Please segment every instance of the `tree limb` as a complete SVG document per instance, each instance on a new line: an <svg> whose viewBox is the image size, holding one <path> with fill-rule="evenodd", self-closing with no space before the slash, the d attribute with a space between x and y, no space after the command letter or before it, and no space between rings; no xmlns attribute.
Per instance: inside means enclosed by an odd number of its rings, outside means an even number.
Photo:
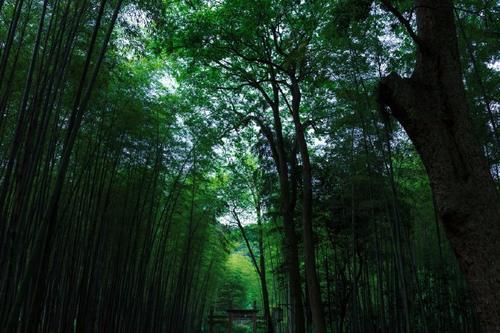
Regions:
<svg viewBox="0 0 500 333"><path fill-rule="evenodd" d="M417 45L420 49L422 51L426 50L427 49L422 41L413 30L410 23L408 19L406 19L398 9L393 6L389 0L381 0L383 9L393 14L398 20L405 28L409 35Z"/></svg>
<svg viewBox="0 0 500 333"><path fill-rule="evenodd" d="M250 255L255 269L260 278L261 276L262 278L262 274L261 272L255 255L253 251L243 226L235 209L231 209L233 210L231 212L243 237Z"/></svg>

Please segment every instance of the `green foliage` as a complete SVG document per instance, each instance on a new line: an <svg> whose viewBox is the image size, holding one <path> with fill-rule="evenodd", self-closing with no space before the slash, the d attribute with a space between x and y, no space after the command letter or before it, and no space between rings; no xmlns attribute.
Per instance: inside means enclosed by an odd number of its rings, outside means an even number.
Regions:
<svg viewBox="0 0 500 333"><path fill-rule="evenodd" d="M221 283L218 289L218 294L216 304L217 308L221 310L230 309L250 309L253 307L253 303L260 299L260 288L257 275L248 257L239 251L231 254L225 264L224 273Z"/></svg>
<svg viewBox="0 0 500 333"><path fill-rule="evenodd" d="M251 308L255 300L262 316L262 285L232 212L241 216L245 233L257 259L263 258L272 307L284 308L283 330L290 321L289 292L280 201L279 175L265 129L274 129L270 137L277 140L276 119L265 97L277 92L286 160L297 157L297 185L300 181L303 161L294 149L297 132L290 112L292 76L298 80L301 93L300 111L312 162L314 243L324 311L330 331L401 332L408 321L415 332L468 332L477 330L477 322L467 288L436 217L431 191L422 163L399 126L380 117L374 94L379 79L393 70L410 76L416 48L399 22L373 1L265 0L125 1L101 66L92 80L117 1L48 1L47 13L42 17L44 1L0 1L0 221L0 296L0 321L18 324L18 331L93 331L192 332L207 328L206 318L212 306L219 314L230 307ZM456 13L464 73L475 130L498 181L499 177L498 125L500 98L499 43L500 9L495 1L456 0ZM295 232L300 236L302 186L296 186ZM391 2L414 24L413 3L405 0ZM42 260L36 260L40 241L46 239ZM305 288L303 254L299 256L303 292ZM97 22L101 2L105 4L99 29ZM61 171L66 154L69 161L65 175ZM90 47L94 28L98 27L94 47ZM82 123L73 123L82 109ZM40 21L40 45L36 45ZM74 130L75 143L68 148ZM88 95L88 108L81 105ZM243 333L248 327L234 327Z"/></svg>

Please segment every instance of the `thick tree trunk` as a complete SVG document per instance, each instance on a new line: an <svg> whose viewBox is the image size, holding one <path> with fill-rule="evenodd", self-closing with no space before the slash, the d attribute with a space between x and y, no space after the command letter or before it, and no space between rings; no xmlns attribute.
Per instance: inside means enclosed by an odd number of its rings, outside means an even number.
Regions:
<svg viewBox="0 0 500 333"><path fill-rule="evenodd" d="M302 293L298 244L295 228L294 214L296 203L297 182L296 177L297 173L296 168L296 152L293 148L289 161L286 152L285 143L283 137L282 126L279 109L279 90L278 86L275 82L273 85L273 93L274 101L270 105L273 111L274 127L276 135L276 143L273 147L272 138L268 138L272 148L276 153L274 158L276 167L279 175L280 199L280 210L283 221L285 236L283 242L285 260L289 283L289 299L291 315L290 321L292 329L295 333L305 333L305 320Z"/></svg>
<svg viewBox="0 0 500 333"><path fill-rule="evenodd" d="M283 219L284 235L282 244L285 263L287 271L289 286L290 320L290 326L295 333L301 333L305 332L305 322L300 271L298 243L295 228L294 214L295 210L297 185L296 176L296 152L294 148L288 161L282 131L282 127L279 109L279 90L277 84L273 84L273 91L274 101L268 101L269 106L272 108L274 121L274 133L257 118L254 119L261 129L268 142L271 149L275 166L278 172L279 180L280 202L280 213Z"/></svg>
<svg viewBox="0 0 500 333"><path fill-rule="evenodd" d="M294 226L292 214L284 213L284 229L285 233L284 242L284 254L289 281L290 296L289 298L291 314L291 318L294 332L305 332L304 311L302 298L301 277L300 277L298 248L297 243L297 239Z"/></svg>
<svg viewBox="0 0 500 333"><path fill-rule="evenodd" d="M393 115L401 124L413 142L427 170L441 220L461 268L475 296L476 307L484 330L488 332L500 332L500 198L495 188L489 168L480 146L473 133L462 77L453 10L453 3L449 0L416 0L415 5L417 14L418 40L419 48L415 70L411 78L403 78L393 73L381 81L379 89L380 102L389 106Z"/></svg>
<svg viewBox="0 0 500 333"><path fill-rule="evenodd" d="M305 136L305 130L302 124L299 113L301 98L301 92L297 81L292 76L292 114L294 122L296 137L302 161L302 214L303 236L304 251L305 271L309 301L312 315L313 331L316 333L326 333L326 324L321 296L321 290L316 271L316 263L314 242L313 219L312 220L313 206L312 171L307 143Z"/></svg>

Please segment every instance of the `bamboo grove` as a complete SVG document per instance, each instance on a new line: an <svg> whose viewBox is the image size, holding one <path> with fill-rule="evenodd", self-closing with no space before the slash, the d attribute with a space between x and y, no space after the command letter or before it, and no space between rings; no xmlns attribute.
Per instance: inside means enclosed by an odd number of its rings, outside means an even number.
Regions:
<svg viewBox="0 0 500 333"><path fill-rule="evenodd" d="M500 319L498 279L490 278L500 272L497 211L499 168L498 131L500 92L500 5L494 1L464 0L459 1L279 0L166 1L138 0L0 0L0 331L4 332L226 332L226 318L214 325L213 318L224 318L227 309L258 309L258 332L274 333L379 332L496 332ZM434 97L419 98L404 92L406 80L412 80L415 94L436 91L444 111L435 111L435 120L413 122L412 110L425 107ZM462 109L447 99L448 93L458 101L464 92L468 124L455 127ZM435 152L449 149L454 168L449 169ZM251 332L251 325L236 322L232 332ZM461 68L459 82L449 79L456 65ZM476 221L484 221L484 235L475 229ZM438 137L440 125L454 135ZM447 195L450 184L457 185L454 196ZM458 186L466 178L476 185ZM468 209L459 210L452 198Z"/></svg>

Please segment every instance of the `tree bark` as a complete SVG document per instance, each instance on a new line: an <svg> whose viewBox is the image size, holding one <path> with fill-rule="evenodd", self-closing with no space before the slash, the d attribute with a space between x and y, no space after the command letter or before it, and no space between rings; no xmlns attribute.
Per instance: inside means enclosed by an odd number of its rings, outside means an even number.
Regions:
<svg viewBox="0 0 500 333"><path fill-rule="evenodd" d="M283 249L289 283L290 323L292 330L296 333L301 333L305 332L305 321L302 294L298 241L295 229L294 215L296 203L297 182L296 149L291 149L291 153L288 159L283 132L279 104L280 100L279 95L279 88L274 70L270 67L270 75L273 93L271 99L258 84L256 87L261 93L272 111L273 117L273 131L257 118L254 119L269 143L272 153L275 166L278 172L280 197L280 211L283 221L284 232Z"/></svg>
<svg viewBox="0 0 500 333"><path fill-rule="evenodd" d="M292 105L291 110L295 128L296 138L302 160L302 216L303 236L304 250L305 272L307 282L308 294L312 317L313 329L314 333L326 333L326 323L324 315L324 310L321 298L321 290L320 285L316 271L316 263L314 242L313 219L313 198L312 175L312 169L310 161L309 152L305 136L305 130L299 114L301 98L301 92L298 82L292 76Z"/></svg>
<svg viewBox="0 0 500 333"><path fill-rule="evenodd" d="M411 78L402 78L394 73L381 80L379 87L380 102L390 108L392 114L403 127L414 144L427 170L441 221L463 272L473 292L478 314L485 332L500 332L500 198L497 192L485 157L478 141L474 136L470 115L468 110L459 55L452 0L414 0L417 17L417 62Z"/></svg>

